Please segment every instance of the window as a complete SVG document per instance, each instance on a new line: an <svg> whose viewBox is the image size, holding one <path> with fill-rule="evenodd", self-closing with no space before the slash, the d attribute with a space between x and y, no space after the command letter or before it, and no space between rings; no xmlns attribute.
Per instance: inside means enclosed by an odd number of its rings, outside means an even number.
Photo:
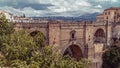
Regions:
<svg viewBox="0 0 120 68"><path fill-rule="evenodd" d="M108 19L108 16L105 18Z"/></svg>
<svg viewBox="0 0 120 68"><path fill-rule="evenodd" d="M75 38L74 33L72 33L72 38Z"/></svg>
<svg viewBox="0 0 120 68"><path fill-rule="evenodd" d="M105 15L107 15L107 12L105 12Z"/></svg>
<svg viewBox="0 0 120 68"><path fill-rule="evenodd" d="M110 11L108 14L110 15Z"/></svg>
<svg viewBox="0 0 120 68"><path fill-rule="evenodd" d="M116 11L115 14L116 16Z"/></svg>
<svg viewBox="0 0 120 68"><path fill-rule="evenodd" d="M76 31L74 30L73 29L70 33L70 40L75 40L75 35Z"/></svg>

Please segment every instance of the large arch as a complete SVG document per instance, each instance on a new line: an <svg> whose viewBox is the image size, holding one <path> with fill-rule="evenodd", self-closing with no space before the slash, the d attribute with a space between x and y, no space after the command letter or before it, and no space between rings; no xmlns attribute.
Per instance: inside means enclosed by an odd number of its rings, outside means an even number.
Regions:
<svg viewBox="0 0 120 68"><path fill-rule="evenodd" d="M65 51L63 55L63 56L68 55L72 57L72 58L76 58L74 59L78 61L80 60L82 60L80 59L84 57L83 56L81 48L77 45L73 44L74 45L70 45Z"/></svg>
<svg viewBox="0 0 120 68"><path fill-rule="evenodd" d="M103 29L99 28L100 29L97 29L94 35L94 43L104 43L105 41L105 33Z"/></svg>

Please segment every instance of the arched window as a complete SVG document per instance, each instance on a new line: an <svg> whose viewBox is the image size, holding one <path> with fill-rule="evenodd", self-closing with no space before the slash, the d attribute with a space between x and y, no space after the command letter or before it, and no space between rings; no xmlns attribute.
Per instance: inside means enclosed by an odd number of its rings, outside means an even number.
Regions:
<svg viewBox="0 0 120 68"><path fill-rule="evenodd" d="M70 40L75 40L75 35L76 31L74 30L73 29L70 33Z"/></svg>
<svg viewBox="0 0 120 68"><path fill-rule="evenodd" d="M72 38L76 38L75 37L74 35L76 34L72 33Z"/></svg>

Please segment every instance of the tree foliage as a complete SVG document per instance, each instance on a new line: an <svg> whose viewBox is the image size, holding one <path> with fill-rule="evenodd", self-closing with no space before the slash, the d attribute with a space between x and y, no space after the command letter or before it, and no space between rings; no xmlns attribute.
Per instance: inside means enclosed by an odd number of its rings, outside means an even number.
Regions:
<svg viewBox="0 0 120 68"><path fill-rule="evenodd" d="M29 56L30 58L26 60L16 59L9 61L10 64L9 67L25 68L88 68L89 66L89 61L87 59L83 59L80 61L76 61L72 58L70 56L66 56L62 57L63 56L58 53L54 52L53 52L52 48L50 46L46 46L42 48L41 51L37 51L33 54L35 55Z"/></svg>
<svg viewBox="0 0 120 68"><path fill-rule="evenodd" d="M45 35L41 32L37 32L37 34L33 37L35 42L38 47L39 45L39 48L44 47L46 43L46 39Z"/></svg>
<svg viewBox="0 0 120 68"><path fill-rule="evenodd" d="M11 67L24 68L22 67L29 68L72 68L70 67L75 68L87 68L89 64L88 60L84 59L78 62L74 60L74 59L69 56L67 56L63 57L61 54L56 51L53 51L53 48L51 46L47 46L43 47L40 49L38 49L38 45L36 45L36 42L34 40L27 32L23 31L17 31L19 32L15 32L9 35L5 35L0 37L1 47L1 51L3 54L5 58L2 58L2 60L0 60L2 62L1 65L2 66L7 66Z"/></svg>
<svg viewBox="0 0 120 68"><path fill-rule="evenodd" d="M103 55L103 68L119 68L120 66L120 48L114 45L115 46L111 46L108 51L106 51Z"/></svg>
<svg viewBox="0 0 120 68"><path fill-rule="evenodd" d="M37 48L37 47L33 41L32 37L27 33L24 31L20 31L18 32L14 32L14 33L9 35L5 35L1 37L0 38L1 45L0 46L1 46L0 51L1 49L2 54L4 54L6 60L7 59L9 61L18 59L23 60L25 60L30 57L28 56L31 56L32 52L36 50Z"/></svg>
<svg viewBox="0 0 120 68"><path fill-rule="evenodd" d="M29 36L31 35L25 31L23 31L13 32L13 28L11 24L5 19L4 15L0 15L0 31L1 29L0 34L0 67L10 67L15 68L13 67L20 68L88 68L89 63L87 59L81 59L83 60L76 62L78 61L76 61L72 58L69 56L65 56L63 57L59 52L52 50L54 49L50 46L45 46L45 38L44 34L40 32L38 33L33 37ZM39 48L41 49L38 49Z"/></svg>
<svg viewBox="0 0 120 68"><path fill-rule="evenodd" d="M46 46L42 48L41 51L35 53L33 57L32 57L28 60L27 61L23 61L21 62L20 60L14 61L14 65L13 63L12 66L13 68L14 66L20 68L20 66L24 66L25 64L26 68L88 68L89 64L88 60L87 59L83 59L80 61L79 62L75 61L74 60L74 59L69 56L61 57L63 56L56 52L53 52L52 48L50 46ZM26 65L27 63L27 67Z"/></svg>
<svg viewBox="0 0 120 68"><path fill-rule="evenodd" d="M0 13L0 36L10 34L14 32L13 26L15 25L13 23L9 23L4 14Z"/></svg>

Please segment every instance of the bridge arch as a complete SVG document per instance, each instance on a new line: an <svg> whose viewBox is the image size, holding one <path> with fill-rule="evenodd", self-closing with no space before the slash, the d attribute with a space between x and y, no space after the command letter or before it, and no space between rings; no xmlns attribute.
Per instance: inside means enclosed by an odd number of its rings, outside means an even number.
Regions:
<svg viewBox="0 0 120 68"><path fill-rule="evenodd" d="M30 34L32 37L36 35L36 34L40 32L41 31L36 31L38 30L30 32Z"/></svg>
<svg viewBox="0 0 120 68"><path fill-rule="evenodd" d="M94 43L104 43L105 41L105 33L104 29L100 28L96 30L94 34Z"/></svg>
<svg viewBox="0 0 120 68"><path fill-rule="evenodd" d="M74 44L73 44L69 46L65 49L65 50L63 54L63 56L68 55L72 57L72 58L76 58L74 59L78 61L81 60L83 57L82 50L81 49L78 45Z"/></svg>

